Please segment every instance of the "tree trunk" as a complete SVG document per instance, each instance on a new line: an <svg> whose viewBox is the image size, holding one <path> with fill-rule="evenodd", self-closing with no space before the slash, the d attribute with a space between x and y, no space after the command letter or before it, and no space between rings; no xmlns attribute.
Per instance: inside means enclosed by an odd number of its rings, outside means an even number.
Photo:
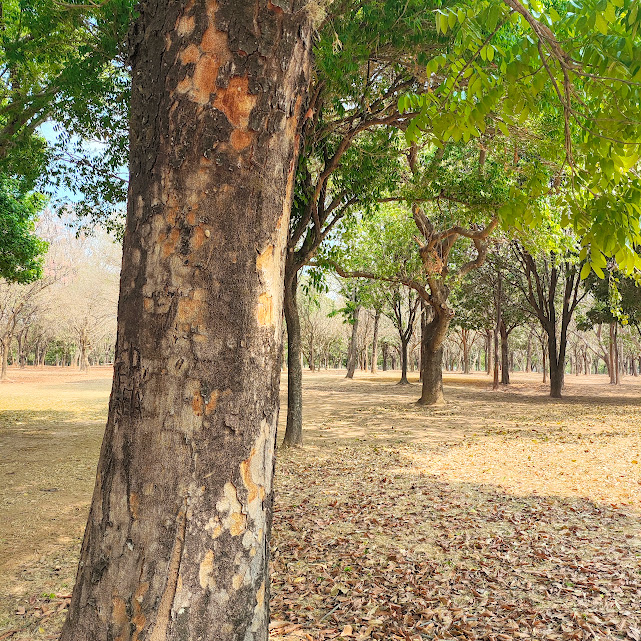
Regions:
<svg viewBox="0 0 641 641"><path fill-rule="evenodd" d="M461 331L462 340L463 356L463 374L469 374L470 370L469 337L469 330L463 328Z"/></svg>
<svg viewBox="0 0 641 641"><path fill-rule="evenodd" d="M610 333L609 352L609 361L608 365L610 377L610 384L618 385L620 381L619 372L618 345L617 344L617 323L610 323L609 329Z"/></svg>
<svg viewBox="0 0 641 641"><path fill-rule="evenodd" d="M508 343L509 335L503 321L502 320L500 325L501 345L501 383L507 386L510 382L509 369L509 347Z"/></svg>
<svg viewBox="0 0 641 641"><path fill-rule="evenodd" d="M10 337L5 336L0 343L1 352L0 377L0 381L4 381L8 380L8 355L10 343Z"/></svg>
<svg viewBox="0 0 641 641"><path fill-rule="evenodd" d="M424 359L422 366L423 371L422 382L422 392L418 403L422 405L429 405L440 404L444 402L442 377L443 359L443 345L452 316L446 308L443 313L434 313L432 318L427 325L423 340L425 340Z"/></svg>
<svg viewBox="0 0 641 641"><path fill-rule="evenodd" d="M378 335L381 312L377 309L375 311L373 331L372 346L371 369L371 373L374 374L377 372L378 350Z"/></svg>
<svg viewBox="0 0 641 641"><path fill-rule="evenodd" d="M556 333L552 329L548 334L548 354L550 374L550 396L553 398L561 398L564 385L565 365L565 356L564 352L559 355L557 351Z"/></svg>
<svg viewBox="0 0 641 641"><path fill-rule="evenodd" d="M347 371L346 378L352 379L356 369L358 358L358 341L357 341L359 321L360 311L360 305L357 305L353 311L351 336L348 350L347 365Z"/></svg>
<svg viewBox="0 0 641 641"><path fill-rule="evenodd" d="M525 369L526 373L531 373L532 369L532 335L531 332L528 336L526 356L526 364Z"/></svg>
<svg viewBox="0 0 641 641"><path fill-rule="evenodd" d="M79 354L79 368L81 373L88 373L90 365L88 356L88 352L89 344L88 339L85 333L83 332L80 337L79 344L80 349Z"/></svg>
<svg viewBox="0 0 641 641"><path fill-rule="evenodd" d="M287 328L288 353L287 358L288 365L287 414L285 435L282 443L284 447L301 446L303 442L302 433L302 387L301 334L300 319L297 304L297 270L292 274L286 273L284 291L284 312Z"/></svg>
<svg viewBox="0 0 641 641"><path fill-rule="evenodd" d="M547 356L547 347L544 343L544 345L542 345L542 363L543 379L543 383L546 383L548 380Z"/></svg>
<svg viewBox="0 0 641 641"><path fill-rule="evenodd" d="M308 15L295 1L292 5L223 0L167 3L160 0L148 0L139 4L140 16L132 33L132 75L129 202L123 250L115 370L107 425L75 587L61 641L103 641L145 639L149 641L195 641L199 639L267 641L269 619L268 557L273 495L272 486L278 402L284 256L296 165L297 136L309 69L311 34Z"/></svg>
<svg viewBox="0 0 641 641"><path fill-rule="evenodd" d="M388 343L384 342L382 346L383 371L387 371L388 367L388 357L389 347Z"/></svg>
<svg viewBox="0 0 641 641"><path fill-rule="evenodd" d="M401 378L398 384L401 385L408 385L409 383L407 377L408 357L407 353L408 349L408 341L401 339L401 350L400 354L401 358Z"/></svg>
<svg viewBox="0 0 641 641"><path fill-rule="evenodd" d="M485 339L485 369L488 376L492 371L492 332L487 329Z"/></svg>

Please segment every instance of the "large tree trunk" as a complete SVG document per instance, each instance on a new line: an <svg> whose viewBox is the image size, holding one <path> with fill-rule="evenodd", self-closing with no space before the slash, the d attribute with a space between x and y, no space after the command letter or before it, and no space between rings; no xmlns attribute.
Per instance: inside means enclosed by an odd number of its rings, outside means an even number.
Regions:
<svg viewBox="0 0 641 641"><path fill-rule="evenodd" d="M371 373L374 374L377 372L378 350L378 335L380 318L381 314L380 310L375 310L372 344L372 350Z"/></svg>
<svg viewBox="0 0 641 641"><path fill-rule="evenodd" d="M424 405L431 405L444 403L442 376L443 360L443 345L451 318L448 308L442 313L434 313L432 319L428 322L423 339L425 341L424 358L422 365L422 392L418 403Z"/></svg>
<svg viewBox="0 0 641 641"><path fill-rule="evenodd" d="M267 641L269 620L268 559L279 378L284 255L294 180L297 135L309 70L311 29L307 12L297 4L221 0L182 2L146 1L139 4L140 16L132 33L132 72L130 174L127 222L124 240L114 380L96 484L68 618L62 632L61 641L195 641L199 639Z"/></svg>
<svg viewBox="0 0 641 641"><path fill-rule="evenodd" d="M297 304L297 271L293 275L286 273L285 277L284 298L284 312L287 328L288 351L287 356L288 370L287 374L288 378L287 416L285 433L283 441L283 447L301 446L303 442L302 433L302 387L301 334L300 319Z"/></svg>
<svg viewBox="0 0 641 641"><path fill-rule="evenodd" d="M347 366L347 371L346 378L353 378L356 369L358 358L358 342L357 340L359 323L360 309L360 305L357 305L353 311L352 324L352 329L350 341L348 349Z"/></svg>

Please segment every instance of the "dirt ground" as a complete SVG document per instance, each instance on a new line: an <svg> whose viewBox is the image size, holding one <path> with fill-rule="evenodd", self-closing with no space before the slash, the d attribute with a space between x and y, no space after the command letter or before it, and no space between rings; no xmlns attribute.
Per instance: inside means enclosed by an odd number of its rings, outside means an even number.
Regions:
<svg viewBox="0 0 641 641"><path fill-rule="evenodd" d="M435 409L415 406L419 390L415 376L411 386L396 386L397 373L362 374L347 382L340 371L305 374L305 449L279 453L273 547L271 636L276 639L488 639L495 641L518 639L641 639L641 382L627 377L619 388L608 386L606 376L567 376L565 400L550 400L537 375L516 374L509 389L491 392L486 375L445 375L447 405ZM89 373L10 368L11 382L0 385L0 640L57 639L73 583L78 552L92 489L111 380L110 368L95 368Z"/></svg>

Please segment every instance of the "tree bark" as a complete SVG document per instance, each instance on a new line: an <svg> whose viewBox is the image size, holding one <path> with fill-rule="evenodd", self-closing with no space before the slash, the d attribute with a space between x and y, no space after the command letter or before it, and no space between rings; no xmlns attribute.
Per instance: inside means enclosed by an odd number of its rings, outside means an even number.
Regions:
<svg viewBox="0 0 641 641"><path fill-rule="evenodd" d="M429 405L440 404L444 402L442 377L443 359L443 345L452 316L449 309L444 309L442 313L434 313L432 319L428 322L423 339L425 341L424 358L422 365L422 392L418 403L422 405Z"/></svg>
<svg viewBox="0 0 641 641"><path fill-rule="evenodd" d="M401 338L401 349L400 353L401 361L401 378L398 384L401 385L409 385L409 382L407 378L408 360L408 341Z"/></svg>
<svg viewBox="0 0 641 641"><path fill-rule="evenodd" d="M388 369L388 359L389 345L387 342L383 342L382 349L382 355L383 363L382 361L383 371L387 371Z"/></svg>
<svg viewBox="0 0 641 641"><path fill-rule="evenodd" d="M302 429L302 366L301 355L302 349L300 320L297 303L297 270L292 274L285 274L284 300L284 312L287 328L288 351L287 358L288 367L287 410L286 428L283 443L284 447L302 446L303 442Z"/></svg>
<svg viewBox="0 0 641 641"><path fill-rule="evenodd" d="M378 350L378 335L381 312L377 309L375 311L373 331L372 346L371 373L374 374L377 372Z"/></svg>
<svg viewBox="0 0 641 641"><path fill-rule="evenodd" d="M509 334L503 320L501 319L500 329L501 343L501 384L507 385L510 383L509 368Z"/></svg>
<svg viewBox="0 0 641 641"><path fill-rule="evenodd" d="M352 322L352 331L348 350L347 365L347 371L346 378L353 379L356 368L358 359L358 341L357 341L359 321L360 311L361 307L358 304L353 311Z"/></svg>
<svg viewBox="0 0 641 641"><path fill-rule="evenodd" d="M0 377L0 381L4 381L8 380L8 355L10 343L10 337L6 336L2 338L0 345L1 352Z"/></svg>
<svg viewBox="0 0 641 641"><path fill-rule="evenodd" d="M308 14L298 6L230 0L182 2L147 0L139 5L140 15L132 32L132 76L129 199L123 250L115 368L109 413L75 587L61 641L195 641L199 639L267 641L269 615L268 555L273 495L272 485L278 405L284 255L296 162L297 140L310 65L311 31Z"/></svg>
<svg viewBox="0 0 641 641"><path fill-rule="evenodd" d="M469 374L470 370L469 337L469 330L462 327L461 332L462 339L463 357L463 374Z"/></svg>

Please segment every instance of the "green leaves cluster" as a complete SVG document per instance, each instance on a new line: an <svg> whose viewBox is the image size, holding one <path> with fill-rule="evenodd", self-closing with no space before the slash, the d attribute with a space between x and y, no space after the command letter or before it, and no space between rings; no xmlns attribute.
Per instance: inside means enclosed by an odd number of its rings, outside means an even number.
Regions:
<svg viewBox="0 0 641 641"><path fill-rule="evenodd" d="M641 270L641 259L634 250L641 242L641 184L638 171L641 154L641 40L639 30L641 19L638 3L632 0L583 0L561 1L470 0L435 9L433 21L446 49L425 65L430 89L419 95L406 95L398 101L400 109L419 112L406 134L412 141L424 136L441 147L448 141L467 143L485 137L519 147L529 138L531 154L518 165L528 164L527 173L512 185L501 215L506 224L537 224L537 201L542 198L563 212L581 240L589 269L601 274L606 256L616 256L617 263L627 273Z"/></svg>
<svg viewBox="0 0 641 641"><path fill-rule="evenodd" d="M43 265L43 256L49 245L34 234L35 222L44 205L44 199L40 194L21 192L19 181L0 176L0 277L6 280L23 284L28 283L41 277Z"/></svg>

